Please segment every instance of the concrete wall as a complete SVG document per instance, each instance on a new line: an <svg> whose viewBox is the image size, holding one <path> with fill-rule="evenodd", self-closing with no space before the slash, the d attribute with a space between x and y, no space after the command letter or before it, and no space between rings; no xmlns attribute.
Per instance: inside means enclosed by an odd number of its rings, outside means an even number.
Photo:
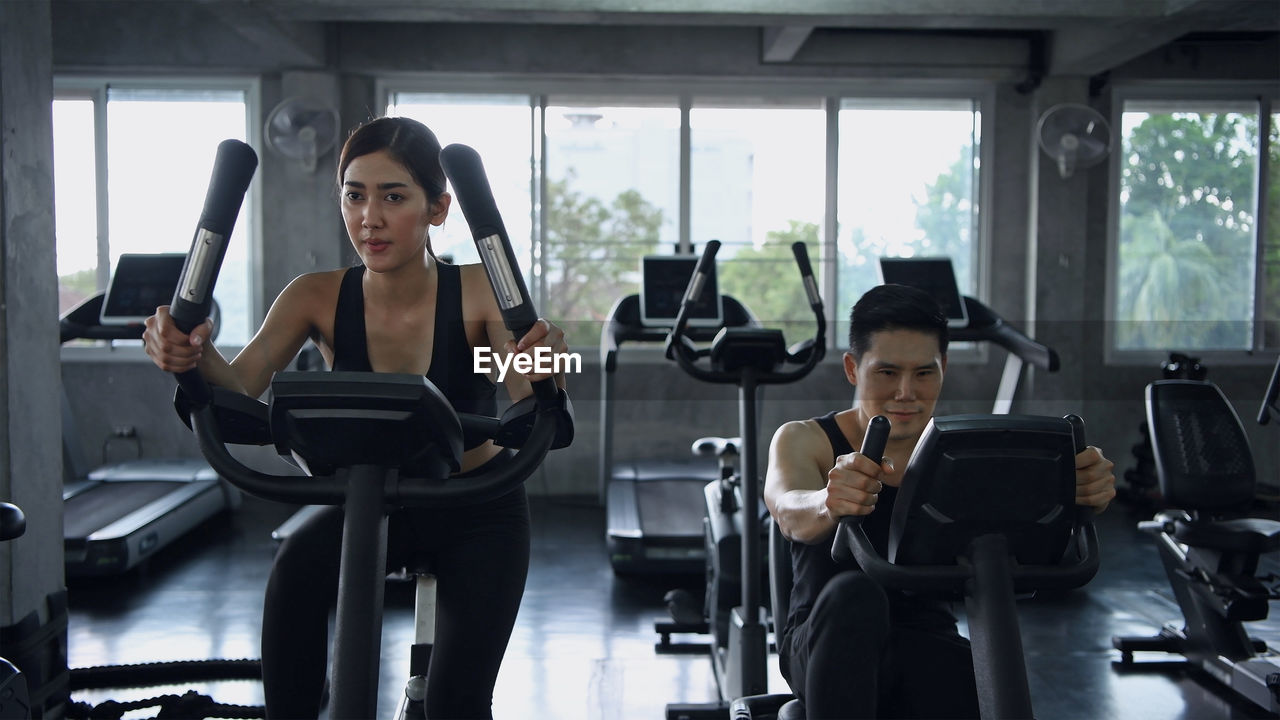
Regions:
<svg viewBox="0 0 1280 720"><path fill-rule="evenodd" d="M49 320L57 311L53 238L52 87L51 63L47 50L50 27L49 3L39 0L0 3L0 499L17 503L28 517L28 530L22 538L0 545L0 626L8 627L43 605L44 598L64 585L61 552L62 504L60 488L59 416L57 399L60 389L56 329Z"/></svg>
<svg viewBox="0 0 1280 720"><path fill-rule="evenodd" d="M263 115L280 99L302 93L336 104L346 129L376 111L375 80L381 74L448 73L449 79L501 77L518 88L523 77L562 77L661 84L665 77L734 83L743 79L843 83L859 80L890 83L896 78L980 80L994 86L995 151L984 176L992 185L986 209L991 245L984 283L990 305L1015 323L1034 322L1035 333L1062 353L1063 371L1054 376L1035 374L1023 381L1027 399L1015 409L1047 413L1082 412L1092 437L1123 468L1130 463L1129 445L1137 441L1144 384L1159 376L1159 367L1107 366L1103 358L1102 334L1106 246L1106 205L1111 195L1105 165L1063 179L1041 162L1032 133L1040 111L1060 101L1084 102L1106 111L1107 90L1092 96L1089 77L1051 77L1031 94L1015 89L1025 78L1025 41L1007 37L970 45L968 63L935 56L928 40L901 39L894 52L877 61L856 52L848 33L819 33L793 64L762 64L758 30L738 27L535 27L360 23L274 26L247 6L236 12L222 4L173 5L147 23L129 23L90 3L74 3L74 14L54 3L54 71L120 73L234 72L252 74L261 80ZM335 152L322 157L315 174L307 174L265 150L258 181L263 201L263 243L259 268L266 304L295 274L345 263L352 258L335 206L332 182ZM736 399L729 388L698 385L663 360L643 353L622 358L615 457L682 456L697 435L736 433ZM171 383L141 359L121 360L71 359L62 372L83 432L82 445L90 459L99 456L103 438L118 424L137 425L145 454L195 455L194 443L168 409ZM1112 74L1115 78L1276 78L1274 42L1227 49L1170 47L1148 54ZM584 374L570 379L579 427L575 446L552 455L532 491L559 494L595 494L600 369L590 348ZM835 352L812 376L794 387L766 390L761 441L784 420L819 414L850 400ZM986 410L996 387L1003 354L993 351L985 365L952 362L941 411ZM1255 412L1267 367L1214 365L1211 372L1246 418ZM1247 422L1264 479L1280 476L1276 438ZM596 338L570 338L576 349L593 346Z"/></svg>

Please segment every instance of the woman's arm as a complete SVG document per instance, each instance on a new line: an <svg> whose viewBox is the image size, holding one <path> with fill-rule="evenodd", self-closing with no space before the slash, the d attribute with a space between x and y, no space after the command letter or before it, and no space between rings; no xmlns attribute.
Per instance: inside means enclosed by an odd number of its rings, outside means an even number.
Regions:
<svg viewBox="0 0 1280 720"><path fill-rule="evenodd" d="M207 382L255 397L260 397L267 388L274 373L286 367L315 329L314 317L318 309L334 306L329 298L331 281L325 272L297 277L277 298L255 336L229 364L209 340L213 325L207 321L187 335L177 328L169 315L167 306L161 306L147 322L143 339L147 352L159 368L168 372L181 372L198 367Z"/></svg>

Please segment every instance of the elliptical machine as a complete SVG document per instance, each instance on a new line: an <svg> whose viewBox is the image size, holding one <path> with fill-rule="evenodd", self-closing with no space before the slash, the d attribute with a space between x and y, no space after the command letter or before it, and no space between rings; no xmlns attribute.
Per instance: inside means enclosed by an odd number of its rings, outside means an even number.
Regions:
<svg viewBox="0 0 1280 720"><path fill-rule="evenodd" d="M358 720L376 717L386 552L387 506L461 506L500 497L526 480L553 446L566 446L572 439L572 410L566 394L550 379L533 384L533 396L511 406L501 418L457 414L433 383L420 375L344 372L276 373L269 404L207 384L195 369L178 375L178 410L187 417L209 464L236 487L264 499L303 504L343 504L344 520L339 587L331 665L329 717L338 720ZM231 228L256 158L249 146L228 140L220 146L210 196L170 310L177 325L187 332L203 321ZM538 320L475 151L455 144L442 151L441 160L472 231L495 292L507 328L520 337ZM501 446L519 449L509 461L482 474L461 479L449 477L460 468L464 430L492 438ZM227 448L231 444L273 445L312 477L266 473L244 466ZM411 717L419 685L411 679L399 717ZM429 661L429 653L414 653L416 662Z"/></svg>
<svg viewBox="0 0 1280 720"><path fill-rule="evenodd" d="M709 652L722 701L708 705L668 704L667 718L723 717L734 698L763 693L767 687L767 611L762 602L762 522L767 516L761 498L757 461L757 416L758 392L760 385L793 383L808 375L825 354L825 321L823 306L803 242L791 245L817 326L815 336L787 348L781 330L755 327L722 327L708 348L698 349L688 335L688 307L700 297L721 243L709 240L691 279L667 343L666 354L694 379L739 386L740 472L705 485L706 515L704 524L707 547L708 597L702 612L712 639ZM719 593L739 589L740 605L729 608ZM739 561L738 583L723 582L734 559Z"/></svg>

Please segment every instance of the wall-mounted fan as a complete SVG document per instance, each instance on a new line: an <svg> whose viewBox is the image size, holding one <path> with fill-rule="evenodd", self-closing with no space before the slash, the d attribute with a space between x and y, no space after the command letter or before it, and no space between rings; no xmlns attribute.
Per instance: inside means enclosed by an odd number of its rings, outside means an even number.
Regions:
<svg viewBox="0 0 1280 720"><path fill-rule="evenodd" d="M264 132L267 145L280 154L299 163L308 172L314 171L318 157L328 151L335 144L338 134L338 114L332 107L306 97L291 97L282 101L268 114Z"/></svg>
<svg viewBox="0 0 1280 720"><path fill-rule="evenodd" d="M1055 160L1061 178L1069 178L1076 169L1094 165L1106 158L1111 146L1111 131L1104 117L1092 108L1082 104L1064 103L1049 108L1040 118L1037 124L1037 137L1039 145L1044 152Z"/></svg>

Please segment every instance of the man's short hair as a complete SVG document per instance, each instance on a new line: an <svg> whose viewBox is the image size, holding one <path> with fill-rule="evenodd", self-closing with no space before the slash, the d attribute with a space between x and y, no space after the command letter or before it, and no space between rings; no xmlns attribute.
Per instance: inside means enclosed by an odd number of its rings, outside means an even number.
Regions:
<svg viewBox="0 0 1280 720"><path fill-rule="evenodd" d="M948 329L946 316L936 299L926 292L914 287L898 284L885 284L873 288L864 294L854 305L850 313L849 346L854 357L859 361L871 345L871 335L879 331L904 329L934 334L937 338L941 354L945 357L948 344Z"/></svg>

